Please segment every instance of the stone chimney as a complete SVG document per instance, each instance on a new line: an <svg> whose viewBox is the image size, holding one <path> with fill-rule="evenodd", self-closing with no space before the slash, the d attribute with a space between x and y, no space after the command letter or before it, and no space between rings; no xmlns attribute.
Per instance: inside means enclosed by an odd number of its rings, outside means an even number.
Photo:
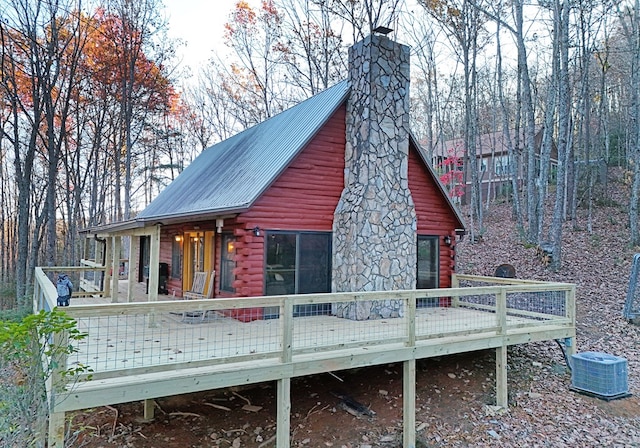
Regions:
<svg viewBox="0 0 640 448"><path fill-rule="evenodd" d="M345 186L334 214L333 231L333 269L332 288L334 292L357 291L384 291L416 288L416 218L414 204L408 185L409 99L409 47L394 42L385 36L373 34L349 49L349 77L351 89L347 104L345 166ZM402 301L385 300L362 303L357 307L352 304L336 304L333 311L337 316L360 320L403 316Z"/></svg>

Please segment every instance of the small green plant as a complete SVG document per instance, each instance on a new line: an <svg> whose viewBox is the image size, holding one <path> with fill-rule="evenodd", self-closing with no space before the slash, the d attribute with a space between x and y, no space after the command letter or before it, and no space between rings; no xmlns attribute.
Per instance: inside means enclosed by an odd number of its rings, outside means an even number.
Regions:
<svg viewBox="0 0 640 448"><path fill-rule="evenodd" d="M602 238L601 236L596 234L592 234L590 237L590 241L593 248L600 248L602 244Z"/></svg>
<svg viewBox="0 0 640 448"><path fill-rule="evenodd" d="M0 388L4 391L0 397L0 414L9 417L0 419L0 446L43 446L48 412L45 383L51 379L53 389L59 390L65 387L70 377L89 372L88 368L79 364L66 368L66 357L76 351L75 343L87 337L77 329L75 320L62 311L55 310L50 312L43 311L29 315L18 321L0 321Z"/></svg>

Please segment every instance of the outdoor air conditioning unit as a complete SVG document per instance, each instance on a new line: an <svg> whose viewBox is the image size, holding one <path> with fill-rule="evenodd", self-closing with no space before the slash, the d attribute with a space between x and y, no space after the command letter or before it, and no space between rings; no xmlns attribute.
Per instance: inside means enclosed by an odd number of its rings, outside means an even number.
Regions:
<svg viewBox="0 0 640 448"><path fill-rule="evenodd" d="M602 399L610 400L629 396L628 389L628 367L626 359L603 353L595 352L584 352L572 355L572 385L571 389L580 392L595 396Z"/></svg>

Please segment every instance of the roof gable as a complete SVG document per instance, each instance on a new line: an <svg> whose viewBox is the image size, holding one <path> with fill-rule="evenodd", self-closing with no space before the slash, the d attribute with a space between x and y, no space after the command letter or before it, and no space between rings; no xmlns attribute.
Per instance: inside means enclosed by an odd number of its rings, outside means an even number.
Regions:
<svg viewBox="0 0 640 448"><path fill-rule="evenodd" d="M206 149L139 214L136 219L144 221L194 217L210 214L230 213L245 210L260 196L305 146L347 97L349 86L347 80L342 82L294 106L267 120Z"/></svg>

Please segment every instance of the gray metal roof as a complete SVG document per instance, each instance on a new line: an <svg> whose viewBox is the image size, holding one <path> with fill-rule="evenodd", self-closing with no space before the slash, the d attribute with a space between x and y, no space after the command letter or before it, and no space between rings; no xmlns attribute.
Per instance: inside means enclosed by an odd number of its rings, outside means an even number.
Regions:
<svg viewBox="0 0 640 448"><path fill-rule="evenodd" d="M170 221L174 218L192 218L244 211L250 207L309 142L346 98L349 90L348 81L341 82L273 117L205 150L135 218L141 221Z"/></svg>

